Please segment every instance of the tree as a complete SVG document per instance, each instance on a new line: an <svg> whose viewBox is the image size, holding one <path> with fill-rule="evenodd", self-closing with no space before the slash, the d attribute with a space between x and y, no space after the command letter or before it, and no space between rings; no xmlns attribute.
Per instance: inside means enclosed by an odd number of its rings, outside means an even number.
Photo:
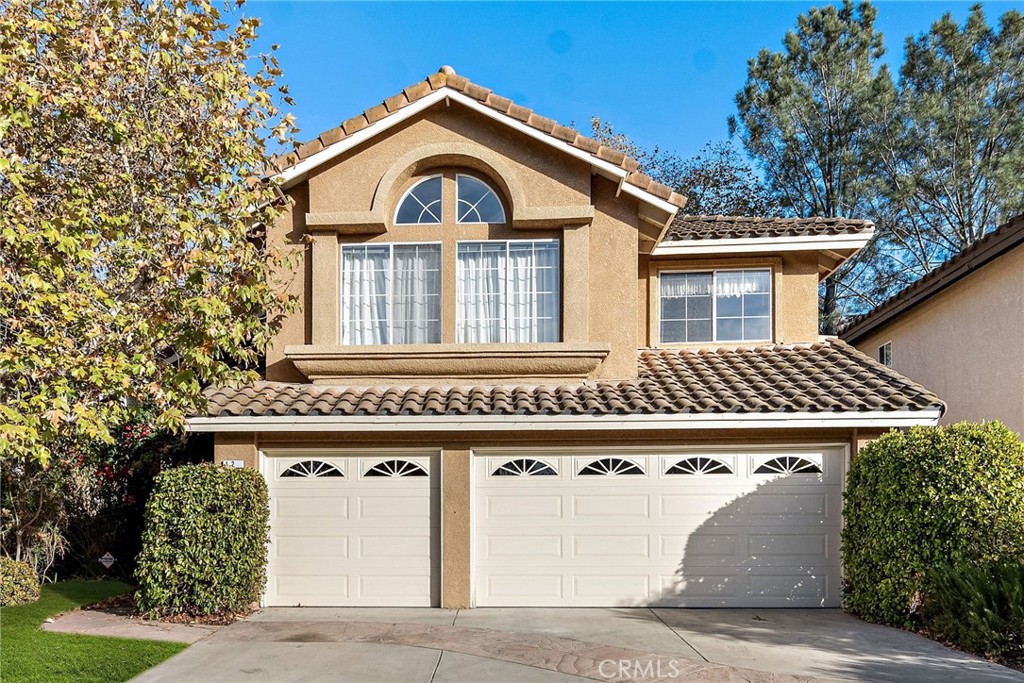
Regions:
<svg viewBox="0 0 1024 683"><path fill-rule="evenodd" d="M933 24L929 32L906 41L906 60L900 72L899 93L873 156L878 161L875 210L879 231L873 258L864 258L853 286L869 304L877 304L983 237L986 232L1024 210L1024 14L1010 10L1001 17L998 32L987 24L980 5L973 7L962 28L947 14Z"/></svg>
<svg viewBox="0 0 1024 683"><path fill-rule="evenodd" d="M759 163L770 189L780 197L781 204L800 216L851 217L867 214L865 179L871 167L867 152L880 124L879 108L895 96L890 72L878 62L884 52L882 35L874 29L876 11L867 1L856 7L848 0L840 7L815 8L797 18L797 27L785 35L783 52L764 50L748 62L748 81L736 97L738 114L729 120L730 132L739 136L747 152ZM823 331L834 334L837 315L837 278L842 279L842 271L826 281L823 300Z"/></svg>
<svg viewBox="0 0 1024 683"><path fill-rule="evenodd" d="M124 421L131 404L154 405L159 426L180 427L186 413L202 404L201 388L211 382L246 381L289 303L275 275L285 258L261 243L261 227L274 219L278 191L272 183L248 181L261 173L270 140L289 142L294 130L291 118L278 113L279 102L289 102L274 55L253 52L258 22L202 0L3 0L0 22L0 458L47 461L58 441L111 440L110 427Z"/></svg>
<svg viewBox="0 0 1024 683"><path fill-rule="evenodd" d="M595 116L591 121L593 136L603 144L618 150L638 161L642 171L657 181L674 188L687 197L686 213L693 215L768 215L778 211L777 203L749 163L729 141L711 142L704 145L696 156L687 158L659 147L645 148L637 144L627 135L618 131L609 123Z"/></svg>

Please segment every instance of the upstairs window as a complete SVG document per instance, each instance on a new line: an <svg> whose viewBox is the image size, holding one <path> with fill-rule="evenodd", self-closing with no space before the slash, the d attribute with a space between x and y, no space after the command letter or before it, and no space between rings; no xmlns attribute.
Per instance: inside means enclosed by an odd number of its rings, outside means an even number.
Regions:
<svg viewBox="0 0 1024 683"><path fill-rule="evenodd" d="M771 334L770 269L752 269L678 273L664 272L660 274L660 342L665 343L732 341L770 341Z"/></svg>
<svg viewBox="0 0 1024 683"><path fill-rule="evenodd" d="M878 361L882 364L888 367L892 367L892 342L890 341L878 346Z"/></svg>
<svg viewBox="0 0 1024 683"><path fill-rule="evenodd" d="M344 345L441 343L440 307L440 261L441 249L439 244L366 244L342 246L341 338Z"/></svg>
<svg viewBox="0 0 1024 683"><path fill-rule="evenodd" d="M460 242L457 246L457 287L457 343L522 343L559 342L561 334L560 307L560 266L559 243L555 240L523 241Z"/></svg>
<svg viewBox="0 0 1024 683"><path fill-rule="evenodd" d="M458 223L505 223L505 214L500 200L494 190L481 181L471 176L459 174L456 180L456 191L457 195L456 210Z"/></svg>
<svg viewBox="0 0 1024 683"><path fill-rule="evenodd" d="M407 190L399 202L395 217L395 224L441 224L443 215L442 206L442 189L443 181L442 176L436 175L420 181Z"/></svg>

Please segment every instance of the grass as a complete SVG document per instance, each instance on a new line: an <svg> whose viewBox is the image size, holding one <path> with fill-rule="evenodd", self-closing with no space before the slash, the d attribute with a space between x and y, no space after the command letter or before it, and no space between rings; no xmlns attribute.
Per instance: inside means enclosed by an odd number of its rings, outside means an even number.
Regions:
<svg viewBox="0 0 1024 683"><path fill-rule="evenodd" d="M39 601L26 605L0 608L0 679L5 683L102 683L128 680L186 648L187 644L45 632L39 628L45 619L128 591L131 586L115 581L68 581L43 586Z"/></svg>

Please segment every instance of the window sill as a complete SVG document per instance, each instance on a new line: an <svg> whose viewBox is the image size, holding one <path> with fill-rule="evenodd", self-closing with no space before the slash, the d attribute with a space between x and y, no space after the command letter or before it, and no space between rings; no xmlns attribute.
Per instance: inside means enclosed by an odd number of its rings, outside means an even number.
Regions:
<svg viewBox="0 0 1024 683"><path fill-rule="evenodd" d="M319 384L339 383L366 385L370 384L415 383L448 384L480 380L522 383L537 382L550 383L579 381L589 378L609 353L610 347L606 344L580 343L536 343L532 344L428 344L404 345L326 346L318 345L286 346L285 354L308 379Z"/></svg>

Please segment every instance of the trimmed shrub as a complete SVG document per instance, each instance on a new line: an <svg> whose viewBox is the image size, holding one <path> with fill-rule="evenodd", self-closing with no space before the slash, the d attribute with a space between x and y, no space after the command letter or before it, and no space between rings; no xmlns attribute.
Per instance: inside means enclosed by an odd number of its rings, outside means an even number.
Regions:
<svg viewBox="0 0 1024 683"><path fill-rule="evenodd" d="M907 628L921 625L923 598L930 593L936 568L948 564L981 564L1019 557L1024 550L1024 446L1013 432L998 422L977 424L963 423L942 427L921 427L889 432L865 448L853 462L844 496L845 525L842 534L842 555L844 570L844 608L869 621Z"/></svg>
<svg viewBox="0 0 1024 683"><path fill-rule="evenodd" d="M1024 653L1024 563L1019 558L1015 561L992 563L981 566L962 564L934 568L931 580L932 588L926 596L924 612L928 629L935 635L969 652L983 656L1006 657Z"/></svg>
<svg viewBox="0 0 1024 683"><path fill-rule="evenodd" d="M34 602L39 598L40 588L36 571L27 563L18 561L6 556L0 556L0 606L14 606Z"/></svg>
<svg viewBox="0 0 1024 683"><path fill-rule="evenodd" d="M136 573L139 586L136 597L139 610L150 616L181 614L197 615L244 611L259 598L265 579L269 516L267 487L262 476L256 470L229 468L205 464L184 466L168 470L157 476L153 492L146 506L142 546Z"/></svg>

